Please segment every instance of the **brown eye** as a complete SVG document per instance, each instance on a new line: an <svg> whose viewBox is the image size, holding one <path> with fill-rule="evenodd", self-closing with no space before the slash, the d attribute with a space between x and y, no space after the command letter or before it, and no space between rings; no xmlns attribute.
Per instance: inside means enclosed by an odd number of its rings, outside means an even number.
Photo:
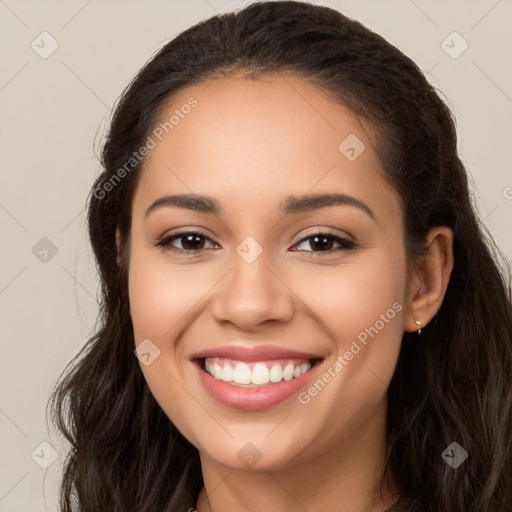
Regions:
<svg viewBox="0 0 512 512"><path fill-rule="evenodd" d="M180 232L163 238L156 244L158 247L162 247L166 249L184 253L191 252L199 252L206 249L205 242L208 241L215 245L210 239L201 233L197 232ZM172 244L178 240L181 247L177 247Z"/></svg>
<svg viewBox="0 0 512 512"><path fill-rule="evenodd" d="M300 241L297 245L301 245L305 243L309 243L309 246L314 250L306 252L323 253L329 253L334 252L337 250L348 250L356 248L356 244L350 240L330 233L318 233L306 237ZM337 244L341 246L333 250L333 244Z"/></svg>

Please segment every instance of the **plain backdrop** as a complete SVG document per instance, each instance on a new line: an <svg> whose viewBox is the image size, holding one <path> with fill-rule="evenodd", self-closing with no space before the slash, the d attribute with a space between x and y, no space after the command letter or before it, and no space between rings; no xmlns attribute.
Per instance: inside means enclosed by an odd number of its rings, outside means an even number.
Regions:
<svg viewBox="0 0 512 512"><path fill-rule="evenodd" d="M2 329L0 399L0 512L57 511L57 491L66 447L46 421L45 410L49 395L64 367L94 331L97 312L97 278L85 231L84 202L99 168L97 154L112 106L126 84L155 51L184 29L209 16L239 8L244 4L229 0L143 1L88 0L48 1L0 0L1 68L0 72L1 152L0 223L1 227L0 310ZM512 209L512 74L511 70L512 34L512 0L346 0L313 2L330 6L361 22L390 41L418 64L429 80L439 90L456 116L460 155L470 175L481 218L510 262L512 255L510 224Z"/></svg>

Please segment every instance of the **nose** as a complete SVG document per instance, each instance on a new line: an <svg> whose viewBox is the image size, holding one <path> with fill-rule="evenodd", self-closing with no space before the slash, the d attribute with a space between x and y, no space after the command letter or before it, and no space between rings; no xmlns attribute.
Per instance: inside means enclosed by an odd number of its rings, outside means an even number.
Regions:
<svg viewBox="0 0 512 512"><path fill-rule="evenodd" d="M274 321L285 322L291 319L294 311L293 302L293 292L279 273L263 255L251 263L245 261L237 255L234 259L234 266L216 288L216 293L211 303L211 311L216 320L221 323L229 322L246 331L257 331L264 322Z"/></svg>

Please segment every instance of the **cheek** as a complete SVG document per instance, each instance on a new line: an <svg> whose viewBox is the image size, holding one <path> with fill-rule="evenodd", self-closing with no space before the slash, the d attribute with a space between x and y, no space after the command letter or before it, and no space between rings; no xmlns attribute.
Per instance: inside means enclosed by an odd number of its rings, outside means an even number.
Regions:
<svg viewBox="0 0 512 512"><path fill-rule="evenodd" d="M404 300L405 278L405 259L403 253L393 253L384 249L379 251L375 250L370 251L337 268L333 267L311 269L308 276L304 275L293 285L299 295L310 300L311 307L330 329L331 335L335 337L341 350L346 342L357 336L361 331L372 326L388 311L388 315L393 321L386 324L386 328L392 324L399 324L397 310L402 309L392 305L398 302L401 306Z"/></svg>
<svg viewBox="0 0 512 512"><path fill-rule="evenodd" d="M319 423L329 425L329 431L333 437L326 435L323 442L327 445L341 432L355 432L386 395L386 390L393 375L400 350L403 331L403 323L405 272L405 255L373 251L370 256L362 258L352 265L342 266L335 272L330 271L317 276L316 283L323 293L310 294L314 301L311 306L321 323L329 327L334 353L319 378L309 389L305 389L301 397L302 403L307 403L305 410L316 417ZM297 294L306 294L305 288Z"/></svg>
<svg viewBox="0 0 512 512"><path fill-rule="evenodd" d="M164 337L173 337L180 329L180 325L187 315L193 315L193 309L201 297L207 293L209 286L208 270L195 266L178 266L162 263L162 258L154 258L151 254L139 255L135 250L130 263L129 284L130 308L136 341L146 338L162 339Z"/></svg>
<svg viewBox="0 0 512 512"><path fill-rule="evenodd" d="M341 364L332 369L332 373L336 374L336 384L331 387L333 404L336 399L335 388L339 387L350 396L372 396L375 401L385 392L385 387L391 380L400 350L403 331L404 292L406 279L405 254L401 252L395 252L382 248L382 250L373 250L361 256L350 265L340 267L334 273L331 269L314 281L323 292L311 295L314 301L310 306L317 314L320 321L329 328L329 333L332 338L334 353L332 358L333 364L342 357Z"/></svg>
<svg viewBox="0 0 512 512"><path fill-rule="evenodd" d="M183 379L188 367L179 363L184 359L181 350L180 335L186 328L194 311L194 307L211 286L204 282L203 277L197 274L201 272L191 266L187 268L163 264L160 257L150 251L140 251L135 248L131 252L128 284L131 315L136 346L148 339L157 346L160 352L156 358L148 365L140 363L141 370L154 398L179 430L193 443L197 443L197 439L190 435L190 426L187 421L188 415L184 412L190 410L190 395L183 392Z"/></svg>
<svg viewBox="0 0 512 512"><path fill-rule="evenodd" d="M363 262L350 272L345 282L345 293L339 296L340 311L336 328L339 335L338 352L356 352L350 363L355 368L366 367L362 374L371 379L371 370L385 382L391 379L400 348L403 331L402 313L404 308L405 264L404 254L390 253L383 250L372 255L372 262ZM347 359L353 357L348 353Z"/></svg>

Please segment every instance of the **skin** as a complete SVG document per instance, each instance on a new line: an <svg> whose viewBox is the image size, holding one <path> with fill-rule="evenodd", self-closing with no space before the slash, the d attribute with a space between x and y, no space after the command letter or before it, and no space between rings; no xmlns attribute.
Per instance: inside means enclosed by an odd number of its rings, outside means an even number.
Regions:
<svg viewBox="0 0 512 512"><path fill-rule="evenodd" d="M192 96L199 102L148 154L133 200L131 237L124 252L118 236L119 263L129 254L129 296L136 345L149 338L161 351L152 364L140 367L157 402L180 431L199 450L205 484L196 503L198 512L340 510L346 512L383 511L395 501L401 488L392 474L384 498L373 502L370 492L382 477L388 388L399 354L403 331L417 331L416 319L425 327L441 306L453 265L451 229L439 226L429 233L429 252L421 262L407 261L402 231L403 213L397 193L387 185L369 133L356 115L334 101L322 90L299 78L286 75L269 75L254 82L235 76L198 84L180 91L160 114L163 122ZM372 326L397 302L403 307L308 404L300 404L296 396L264 411L240 412L217 403L203 387L189 359L194 352L243 340L248 345L267 343L323 356L320 375L329 369L365 328ZM338 205L285 216L279 214L279 203L288 196L323 192L348 194L364 202L373 212L375 220L356 206ZM220 216L167 205L145 216L146 210L155 200L170 194L204 193L217 199L224 211ZM199 230L205 234L201 253L179 254L154 245L166 234ZM334 240L325 253L308 236L324 231L356 241L357 248L344 251ZM367 148L352 162L337 147L349 134L355 134ZM255 239L264 252L250 265L235 250L248 235ZM250 441L262 453L259 461L250 468L236 455ZM190 248L183 237L171 242L175 248Z"/></svg>

